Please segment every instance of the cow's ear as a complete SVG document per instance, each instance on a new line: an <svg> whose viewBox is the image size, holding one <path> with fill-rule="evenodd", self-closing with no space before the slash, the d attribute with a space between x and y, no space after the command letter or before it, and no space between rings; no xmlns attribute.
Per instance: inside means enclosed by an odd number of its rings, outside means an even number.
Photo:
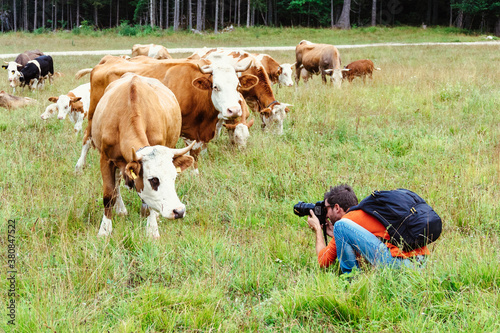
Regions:
<svg viewBox="0 0 500 333"><path fill-rule="evenodd" d="M173 162L174 165L178 171L179 172L181 172L185 170L193 164L194 160L195 159L191 156L187 155L182 155L180 156L174 157Z"/></svg>
<svg viewBox="0 0 500 333"><path fill-rule="evenodd" d="M272 114L272 110L269 108L265 108L259 111L259 112L264 115L268 115L268 116Z"/></svg>
<svg viewBox="0 0 500 333"><path fill-rule="evenodd" d="M2 68L7 69L9 67L6 65L2 65Z"/></svg>
<svg viewBox="0 0 500 333"><path fill-rule="evenodd" d="M131 153L131 162L127 163L125 170L125 172L126 176L135 181L138 177L141 171L142 162L140 158L137 157L136 153L134 148L132 146Z"/></svg>
<svg viewBox="0 0 500 333"><path fill-rule="evenodd" d="M196 88L202 90L208 90L212 89L212 81L209 79L205 77L200 77L198 78L197 78L192 81L192 85Z"/></svg>
<svg viewBox="0 0 500 333"><path fill-rule="evenodd" d="M51 102L56 103L58 101L58 97L56 97L52 96L51 98L50 96L48 100Z"/></svg>
<svg viewBox="0 0 500 333"><path fill-rule="evenodd" d="M256 76L249 74L244 74L246 75L242 75L239 79L241 86L242 89L246 90L250 89L256 85L259 81L259 80Z"/></svg>
<svg viewBox="0 0 500 333"><path fill-rule="evenodd" d="M73 97L69 99L72 101L70 102L75 103L81 100L82 97Z"/></svg>

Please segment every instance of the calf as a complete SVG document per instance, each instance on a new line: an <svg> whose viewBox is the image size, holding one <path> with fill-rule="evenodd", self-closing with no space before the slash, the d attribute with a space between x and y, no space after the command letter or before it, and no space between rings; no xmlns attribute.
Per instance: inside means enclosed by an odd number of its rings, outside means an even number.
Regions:
<svg viewBox="0 0 500 333"><path fill-rule="evenodd" d="M77 134L82 128L83 121L87 115L89 109L90 99L90 83L86 83L72 90L65 95L61 95L58 97L49 97L49 101L53 102L56 106L49 105L46 110L41 116L43 120L47 119L56 112L58 112L58 119L65 119L68 114L70 120L75 124L74 129Z"/></svg>
<svg viewBox="0 0 500 333"><path fill-rule="evenodd" d="M132 50L131 57L134 57L142 55L143 56L147 56L156 59L172 59L172 57L168 52L168 51L165 47L161 45L151 44L146 44L144 45L140 44L137 44L133 45Z"/></svg>
<svg viewBox="0 0 500 333"><path fill-rule="evenodd" d="M150 213L147 219L147 235L154 238L160 238L157 222L159 214L169 219L183 218L185 214L185 205L180 202L175 190L176 175L193 164L193 157L184 155L193 147L194 143L182 149L171 149L176 145L181 133L182 118L180 106L171 90L156 79L144 77L130 72L109 84L99 102L93 115L91 143L101 152L100 164L103 186L103 196L104 212L98 236L109 236L112 230L112 212L113 206L118 214L128 214L119 191L120 171L129 187L134 187L145 204L149 207Z"/></svg>
<svg viewBox="0 0 500 333"><path fill-rule="evenodd" d="M250 115L248 108L248 106L243 98L240 93L241 98L240 103L242 110L242 115L240 118L225 120L222 124L228 131L228 135L231 143L241 149L245 148L247 144L250 135L249 130L252 126L254 122L253 119L247 122L247 119ZM218 134L220 131L220 123L217 124Z"/></svg>
<svg viewBox="0 0 500 333"><path fill-rule="evenodd" d="M47 55L43 55L33 60L29 61L23 69L21 69L20 74L19 80L22 87L28 85L33 91L38 86L43 88L43 81L48 77L50 83L52 83L52 77L54 74L53 61L52 57Z"/></svg>
<svg viewBox="0 0 500 333"><path fill-rule="evenodd" d="M35 102L37 101L33 99L28 97L19 97L12 95L9 94L2 90L1 92L0 90L0 107L3 107L9 110L10 110L26 106Z"/></svg>
<svg viewBox="0 0 500 333"><path fill-rule="evenodd" d="M43 55L43 52L36 50L32 50L30 51L26 51L18 55L14 61L9 62L5 62L6 65L2 65L2 68L6 69L8 74L9 85L13 88L13 92L15 92L16 87L20 86L20 82L19 80L20 74L20 70L31 60Z"/></svg>
<svg viewBox="0 0 500 333"><path fill-rule="evenodd" d="M343 72L343 79L347 79L351 83L355 77L362 77L364 83L365 83L367 74L373 80L372 74L374 70L382 70L379 68L374 68L374 64L371 60L366 59L362 60L358 60L353 62L344 67L350 71Z"/></svg>
<svg viewBox="0 0 500 333"><path fill-rule="evenodd" d="M295 64L280 64L274 59L270 56L266 54L254 54L257 60L259 60L268 74L269 78L273 84L283 85L289 87L293 86L292 73L293 72L292 68Z"/></svg>

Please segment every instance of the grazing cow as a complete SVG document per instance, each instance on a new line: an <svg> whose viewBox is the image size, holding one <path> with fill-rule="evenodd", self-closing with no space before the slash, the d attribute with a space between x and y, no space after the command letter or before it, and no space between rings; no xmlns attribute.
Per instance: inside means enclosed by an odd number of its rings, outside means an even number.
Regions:
<svg viewBox="0 0 500 333"><path fill-rule="evenodd" d="M101 153L100 164L103 186L103 196L104 212L98 236L109 236L112 230L112 212L113 206L118 214L127 214L120 192L120 172L129 187L134 187L144 203L148 205L150 213L147 219L147 235L154 238L159 238L157 219L159 214L168 219L182 218L185 214L185 205L180 202L175 189L175 179L177 174L192 165L193 157L184 155L192 148L194 143L182 149L173 149L180 136L182 119L180 107L173 92L156 79L144 77L129 73L108 85L95 110L92 125L92 143Z"/></svg>
<svg viewBox="0 0 500 333"><path fill-rule="evenodd" d="M279 84L279 86L283 85L289 87L293 86L293 82L292 78L293 68L294 64L280 64L274 59L270 56L266 54L254 54L257 60L259 60L264 67L270 79L273 84Z"/></svg>
<svg viewBox="0 0 500 333"><path fill-rule="evenodd" d="M9 62L5 62L6 65L2 65L3 68L7 70L9 83L15 93L15 88L21 85L19 79L20 75L20 71L29 61L34 59L45 54L38 50L32 50L30 51L26 51L18 55L14 61Z"/></svg>
<svg viewBox="0 0 500 333"><path fill-rule="evenodd" d="M296 73L300 73L301 66L311 73L316 74L321 74L323 83L327 84L326 75L330 75L330 80L334 85L335 87L340 88L342 80L342 71L348 71L348 69L341 69L341 59L338 51L335 46L327 44L315 44L305 40L303 40L296 46L296 61L295 65L296 69ZM298 84L301 75L296 75L296 83Z"/></svg>
<svg viewBox="0 0 500 333"><path fill-rule="evenodd" d="M50 83L52 83L52 77L54 74L53 60L51 56L43 55L32 60L28 62L24 68L20 72L20 85L23 86L28 85L33 91L38 86L43 87L43 81L48 77Z"/></svg>
<svg viewBox="0 0 500 333"><path fill-rule="evenodd" d="M250 63L235 67L229 64L213 63L204 59L193 61L179 59L157 60L147 57L137 57L127 60L112 56L106 56L92 69L83 69L76 74L77 78L91 72L91 98L88 117L89 124L86 129L82 153L76 165L76 171L81 170L85 163L85 157L89 147L89 141L92 136L91 130L92 117L96 106L103 94L106 87L112 82L128 72L159 79L162 83L173 91L180 105L182 114L182 126L181 135L187 144L194 140L198 144L189 152L195 159L194 165L195 173L198 173L197 159L200 152L215 135L218 119L229 119L241 116L240 96L237 88L248 89L257 84L258 80L254 75L242 75L239 79L235 73L246 70Z"/></svg>
<svg viewBox="0 0 500 333"><path fill-rule="evenodd" d="M44 121L57 112L59 120L65 119L69 113L69 119L75 124L74 129L77 134L82 128L83 121L87 115L90 102L90 83L86 83L81 85L64 95L57 97L51 96L48 100L54 103L56 107L49 105L46 110L41 116Z"/></svg>
<svg viewBox="0 0 500 333"><path fill-rule="evenodd" d="M351 83L355 77L362 77L364 83L365 83L367 74L373 80L372 74L374 70L382 70L379 68L374 68L374 64L371 60L366 59L362 60L358 60L353 62L344 67L350 71L343 72L343 78L346 79Z"/></svg>
<svg viewBox="0 0 500 333"><path fill-rule="evenodd" d="M278 114L283 115L289 111L288 104L278 102L275 97L271 87L271 82L263 65L256 57L247 52L239 50L228 50L220 48L216 49L209 49L205 48L192 54L188 59L196 59L200 57L216 62L222 59L226 62L235 63L249 59L251 60L251 66L242 73L254 75L259 79L257 84L250 89L243 89L242 94L249 107L254 111L260 114L262 121L261 125L263 129L272 124L276 129L277 134L283 134L283 121L284 117L276 116Z"/></svg>
<svg viewBox="0 0 500 333"><path fill-rule="evenodd" d="M1 92L0 90L0 107L6 108L6 109L10 110L26 106L35 102L37 101L33 99L28 97L19 97L12 95L9 94L2 90Z"/></svg>
<svg viewBox="0 0 500 333"><path fill-rule="evenodd" d="M168 51L165 47L161 45L151 44L135 44L132 48L132 52L131 57L141 56L147 56L156 59L172 59L172 57L168 52Z"/></svg>
<svg viewBox="0 0 500 333"><path fill-rule="evenodd" d="M242 96L240 103L242 110L242 116L238 118L223 121L219 121L217 125L217 133L220 134L221 123L228 131L228 135L231 143L241 149L245 148L247 144L248 139L250 135L249 128L253 125L254 121L253 119L247 122L247 119L250 115L248 108L248 106Z"/></svg>

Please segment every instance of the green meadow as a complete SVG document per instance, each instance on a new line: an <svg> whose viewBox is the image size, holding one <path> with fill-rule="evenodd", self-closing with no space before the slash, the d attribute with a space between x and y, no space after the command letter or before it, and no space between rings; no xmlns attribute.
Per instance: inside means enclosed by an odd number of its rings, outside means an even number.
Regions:
<svg viewBox="0 0 500 333"><path fill-rule="evenodd" d="M89 76L76 80L73 75L80 69L95 66L102 56L54 56L55 70L64 74L41 91L18 90L15 95L36 98L37 104L13 110L0 109L0 330L7 332L455 332L500 332L500 44L484 45L388 46L340 49L343 66L357 59L371 59L378 68L371 79L343 83L341 90L322 84L319 75L297 87L274 89L277 100L294 105L286 118L282 137L260 129L260 116L254 113L248 146L244 151L231 146L226 132L208 144L208 151L200 157L198 176L188 170L177 177L177 193L187 208L186 218L175 220L159 219L160 240L146 238L145 219L140 217L141 201L135 192L122 187L122 194L129 216L113 216L113 232L109 238L97 238L103 211L99 151L90 149L85 170L79 175L73 171L82 146L82 133L75 134L70 120L40 119L51 97L60 95L88 81ZM444 229L439 240L430 245L431 255L425 267L416 271L367 268L350 282L338 273L338 265L325 270L318 268L313 235L305 219L293 214L294 203L322 201L324 192L340 182L352 185L360 200L376 189L408 188L420 194L443 219ZM10 33L0 35L0 53L16 53L39 47L43 52L118 49L130 49L134 43L159 43L169 48L216 46L294 46L303 39L336 45L395 42L460 42L485 41L484 36L448 28L379 28L357 28L349 31L309 29L238 28L233 33L197 35L170 31L121 37L118 31L97 32L90 30L41 34ZM10 285L8 245L15 245L15 325L9 324ZM280 62L295 62L295 52L266 52ZM11 93L6 72L1 70L0 89ZM8 220L15 220L15 241L8 242ZM177 59L190 54L172 54Z"/></svg>

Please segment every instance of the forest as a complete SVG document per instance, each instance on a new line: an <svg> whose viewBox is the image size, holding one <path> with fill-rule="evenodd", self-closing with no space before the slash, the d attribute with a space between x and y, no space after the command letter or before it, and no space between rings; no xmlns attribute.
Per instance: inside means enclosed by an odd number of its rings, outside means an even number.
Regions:
<svg viewBox="0 0 500 333"><path fill-rule="evenodd" d="M0 14L1 32L21 31L44 32L54 30L71 30L82 26L89 26L95 29L104 29L122 26L149 26L154 29L191 30L196 33L207 31L219 32L232 26L255 26L332 28L347 29L363 26L397 26L401 25L416 26L451 26L466 30L474 30L500 36L500 1L488 0L430 0L424 1L404 0L218 0L33 0L0 0Z"/></svg>

